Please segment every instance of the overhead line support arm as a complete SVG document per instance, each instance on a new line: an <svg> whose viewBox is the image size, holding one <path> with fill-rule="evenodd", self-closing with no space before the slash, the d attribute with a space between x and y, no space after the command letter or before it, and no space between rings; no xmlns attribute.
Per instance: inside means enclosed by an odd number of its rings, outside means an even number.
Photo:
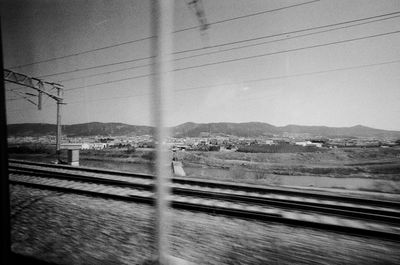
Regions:
<svg viewBox="0 0 400 265"><path fill-rule="evenodd" d="M27 76L27 75L14 72L10 70L4 69L3 74L4 80L8 82L23 86L28 87L37 91L38 93L38 100L37 104L31 100L22 95L25 99L34 104L37 105L39 110L43 109L42 108L42 95L45 94L56 101L57 105L57 119L56 142L56 147L57 163L61 163L61 155L60 157L62 132L61 129L61 108L62 104L64 104L62 95L63 91L63 85L51 82L46 82L40 79ZM49 87L49 89L57 89L57 95L48 92L46 87ZM12 92L22 94L16 90ZM25 93L26 95L30 95L29 93Z"/></svg>
<svg viewBox="0 0 400 265"><path fill-rule="evenodd" d="M8 82L20 85L31 88L52 98L57 101L62 101L62 98L58 96L48 92L45 90L45 86L49 86L52 88L64 88L61 84L46 82L36 78L30 77L26 75L14 72L10 70L6 69L4 69L4 80Z"/></svg>

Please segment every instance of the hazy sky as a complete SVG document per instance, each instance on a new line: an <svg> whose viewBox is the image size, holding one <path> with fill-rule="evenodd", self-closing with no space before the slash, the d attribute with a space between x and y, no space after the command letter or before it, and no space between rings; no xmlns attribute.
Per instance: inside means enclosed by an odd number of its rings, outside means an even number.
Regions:
<svg viewBox="0 0 400 265"><path fill-rule="evenodd" d="M173 107L169 123L173 125L189 121L198 122L236 122L259 121L279 126L289 124L338 126L351 126L359 124L382 129L400 130L400 17L400 0L324 0L256 15L251 14L312 1L300 0L203 0L204 11L211 27L203 33L198 28L174 33L174 51L199 50L176 54ZM1 0L4 63L6 68L51 81L60 81L65 87L65 100L68 104L63 107L63 124L71 124L95 121L106 122L122 122L130 124L151 124L151 92L149 78L150 67L132 68L151 63L149 59L117 64L121 62L150 56L150 39L133 42L150 36L150 1L142 0L117 1L85 0L43 0L9 1ZM43 110L38 111L35 106L11 92L7 92L7 123L37 122L56 123L55 102L46 98ZM175 0L175 30L196 26L199 22L184 0ZM376 16L381 17L335 26L344 28L326 27L295 33L290 32ZM113 63L113 65L86 70L79 69ZM213 48L206 47L233 42L237 43ZM116 46L91 52L81 53L112 45ZM36 62L58 57L65 57L40 63ZM30 63L34 64L17 68L13 67ZM210 53L202 56L191 57L202 53ZM13 85L7 84L8 89L15 89ZM277 34L282 34L275 37L261 38ZM379 15L399 12L390 16ZM65 74L53 74L76 70ZM325 32L309 35L320 30ZM21 88L25 93L30 89Z"/></svg>

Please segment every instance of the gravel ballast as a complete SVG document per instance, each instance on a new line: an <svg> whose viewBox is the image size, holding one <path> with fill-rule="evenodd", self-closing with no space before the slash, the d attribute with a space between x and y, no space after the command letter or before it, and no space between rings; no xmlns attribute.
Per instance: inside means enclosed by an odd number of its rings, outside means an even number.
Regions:
<svg viewBox="0 0 400 265"><path fill-rule="evenodd" d="M18 185L11 185L11 204L12 250L17 253L60 264L142 264L154 256L154 208L150 205L131 203L30 188ZM382 240L347 235L317 230L217 216L207 214L173 210L171 216L173 223L170 238L172 255L196 264L400 264L400 243Z"/></svg>

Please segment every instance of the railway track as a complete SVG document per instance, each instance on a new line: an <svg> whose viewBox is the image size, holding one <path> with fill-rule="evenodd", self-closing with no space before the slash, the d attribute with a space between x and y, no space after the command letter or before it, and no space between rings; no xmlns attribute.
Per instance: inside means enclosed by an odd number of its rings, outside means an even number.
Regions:
<svg viewBox="0 0 400 265"><path fill-rule="evenodd" d="M278 222L291 225L316 228L367 236L373 236L400 241L400 202L377 200L338 196L328 194L307 192L290 189L273 188L251 185L247 185L183 178L172 178L172 195L170 199L173 208L220 214L256 220ZM64 192L70 192L106 198L154 204L153 191L153 176L147 175L89 168L79 168L63 165L55 165L25 161L9 160L10 183L14 185L21 185Z"/></svg>

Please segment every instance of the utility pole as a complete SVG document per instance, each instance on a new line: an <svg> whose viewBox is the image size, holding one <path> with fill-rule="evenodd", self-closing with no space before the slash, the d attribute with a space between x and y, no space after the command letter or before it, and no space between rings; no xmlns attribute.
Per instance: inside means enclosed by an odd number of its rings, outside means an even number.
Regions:
<svg viewBox="0 0 400 265"><path fill-rule="evenodd" d="M62 89L63 91L63 85L51 82L47 82L37 78L32 77L6 69L3 69L3 75L4 81L26 87L30 88L38 92L37 96L38 98L37 104L33 101L23 95L36 96L36 95L29 93L20 93L24 98L33 104L38 106L38 110L42 110L42 99L43 93L57 102L57 116L56 145L56 149L57 163L60 163L61 135L61 105L64 104L62 96L63 96ZM52 94L54 93L47 92L55 88L57 91L57 95Z"/></svg>
<svg viewBox="0 0 400 265"><path fill-rule="evenodd" d="M57 86L56 88L57 90L57 95L59 98L59 100L57 100L57 124L56 143L56 147L57 163L60 163L61 161L61 156L60 158L61 152L61 136L62 138L61 129L61 107L63 103L62 94L62 87Z"/></svg>

